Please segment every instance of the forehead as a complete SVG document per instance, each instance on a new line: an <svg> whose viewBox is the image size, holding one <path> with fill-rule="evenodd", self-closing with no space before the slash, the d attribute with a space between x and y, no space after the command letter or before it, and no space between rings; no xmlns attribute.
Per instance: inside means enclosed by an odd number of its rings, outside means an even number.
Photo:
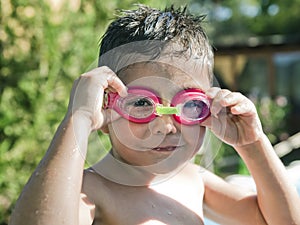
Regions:
<svg viewBox="0 0 300 225"><path fill-rule="evenodd" d="M177 65L164 62L155 62L142 62L133 64L125 68L118 73L119 76L122 80L127 86L142 86L150 88L158 92L162 92L165 90L172 94L180 90L188 88L198 88L203 90L207 90L210 86L210 81L208 71L208 69L203 66L192 65L188 63L182 64L177 63Z"/></svg>

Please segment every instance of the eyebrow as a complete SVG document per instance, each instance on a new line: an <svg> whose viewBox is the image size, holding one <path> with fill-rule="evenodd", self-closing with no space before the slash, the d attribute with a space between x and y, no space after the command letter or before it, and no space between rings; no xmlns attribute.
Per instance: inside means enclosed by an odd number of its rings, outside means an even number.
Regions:
<svg viewBox="0 0 300 225"><path fill-rule="evenodd" d="M205 88L203 88L203 84L199 84L198 81L195 85L195 83L188 83L184 85L184 89L196 88L204 91Z"/></svg>

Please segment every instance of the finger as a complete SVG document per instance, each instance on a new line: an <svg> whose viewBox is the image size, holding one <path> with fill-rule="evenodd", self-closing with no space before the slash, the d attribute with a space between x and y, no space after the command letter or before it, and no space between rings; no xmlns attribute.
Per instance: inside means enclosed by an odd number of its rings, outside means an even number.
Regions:
<svg viewBox="0 0 300 225"><path fill-rule="evenodd" d="M104 90L108 88L112 89L113 90L119 94L120 96L125 97L127 94L127 89L125 85L110 68L106 66L102 66L94 69L88 72L81 75L83 77L89 77L95 79L99 86L103 88Z"/></svg>
<svg viewBox="0 0 300 225"><path fill-rule="evenodd" d="M212 87L205 92L205 93L208 97L212 99L215 98L215 97L221 89L222 88L216 87Z"/></svg>
<svg viewBox="0 0 300 225"><path fill-rule="evenodd" d="M126 97L127 95L127 88L124 84L119 78L116 74L112 74L107 78L108 86L109 87L110 87L114 89L121 97Z"/></svg>
<svg viewBox="0 0 300 225"><path fill-rule="evenodd" d="M225 96L224 97L220 102L222 106L227 107L236 105L245 100L246 98L245 96L238 92L232 92L227 95Z"/></svg>
<svg viewBox="0 0 300 225"><path fill-rule="evenodd" d="M217 115L223 110L225 110L225 109L221 102L222 102L222 101L225 97L231 93L229 90L225 89L220 89L215 95L215 96L212 101L211 108L211 110L210 108L212 114L216 116Z"/></svg>
<svg viewBox="0 0 300 225"><path fill-rule="evenodd" d="M244 115L246 116L256 114L256 109L254 105L250 100L246 99L231 107L231 113L235 115Z"/></svg>
<svg viewBox="0 0 300 225"><path fill-rule="evenodd" d="M230 112L235 115L246 114L250 114L255 113L256 109L254 105L250 100L240 93L238 92L232 92L223 98L220 102L222 106L231 108L230 109Z"/></svg>
<svg viewBox="0 0 300 225"><path fill-rule="evenodd" d="M111 89L115 90L121 97L125 97L127 94L127 88L123 82L120 79L110 68L106 66L101 66L103 67L99 67L106 75L106 80L107 84L105 88L104 89L108 88Z"/></svg>

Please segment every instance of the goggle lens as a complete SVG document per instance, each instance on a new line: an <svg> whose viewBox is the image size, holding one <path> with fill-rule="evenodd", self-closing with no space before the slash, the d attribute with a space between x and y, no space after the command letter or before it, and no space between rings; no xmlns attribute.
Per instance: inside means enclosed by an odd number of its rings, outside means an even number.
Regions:
<svg viewBox="0 0 300 225"><path fill-rule="evenodd" d="M117 104L118 104L118 106L123 112L129 116L137 119L141 119L146 118L150 116L155 112L155 108L156 104L152 99L146 96L139 95L135 95L130 93L126 97L119 100Z"/></svg>
<svg viewBox="0 0 300 225"><path fill-rule="evenodd" d="M183 116L187 119L194 120L199 120L203 117L203 113L205 110L205 109L207 106L203 101L199 100L190 100L183 105L182 109L181 113L182 112L181 116Z"/></svg>

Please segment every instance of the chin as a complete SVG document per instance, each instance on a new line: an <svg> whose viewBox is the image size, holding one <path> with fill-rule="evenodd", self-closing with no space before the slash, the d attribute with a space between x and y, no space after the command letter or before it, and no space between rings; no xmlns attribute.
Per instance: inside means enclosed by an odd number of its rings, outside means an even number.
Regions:
<svg viewBox="0 0 300 225"><path fill-rule="evenodd" d="M174 157L169 157L165 159L158 162L154 164L145 166L144 169L151 173L158 175L162 175L172 173L182 169L189 161L190 160L176 160L176 158Z"/></svg>

